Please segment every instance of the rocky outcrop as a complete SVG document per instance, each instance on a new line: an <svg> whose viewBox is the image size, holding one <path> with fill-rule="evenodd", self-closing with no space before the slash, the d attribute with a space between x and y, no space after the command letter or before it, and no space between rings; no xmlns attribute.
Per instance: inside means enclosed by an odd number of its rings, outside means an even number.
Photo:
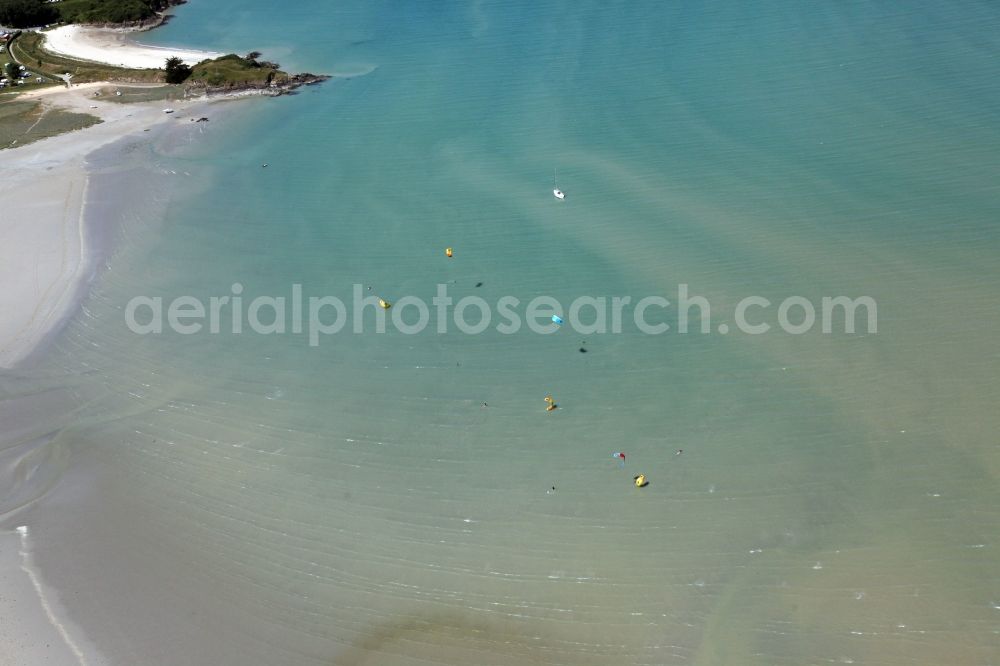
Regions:
<svg viewBox="0 0 1000 666"><path fill-rule="evenodd" d="M220 86L216 85L212 86L197 82L185 84L189 91L196 93L201 92L209 96L220 95L229 95L233 96L243 94L250 95L277 96L294 93L294 91L303 86L315 85L331 78L327 75L316 75L309 73L301 73L266 82L252 82L234 83Z"/></svg>

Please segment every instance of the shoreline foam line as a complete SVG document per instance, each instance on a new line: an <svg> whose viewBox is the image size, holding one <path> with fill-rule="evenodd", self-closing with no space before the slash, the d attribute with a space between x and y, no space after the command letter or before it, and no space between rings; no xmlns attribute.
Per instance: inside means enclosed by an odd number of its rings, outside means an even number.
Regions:
<svg viewBox="0 0 1000 666"><path fill-rule="evenodd" d="M35 571L32 562L27 526L21 525L16 528L20 541L21 570L27 575L37 595L39 602L49 621L59 634L69 649L74 655L81 666L88 666L89 663L84 652L75 641L66 627L58 618L47 598L43 585Z"/></svg>
<svg viewBox="0 0 1000 666"><path fill-rule="evenodd" d="M53 666L105 666L107 660L66 613L53 589L47 585L35 566L28 526L21 524L12 530L0 530L0 577L3 581L3 591L0 595L0 613L6 620L0 624L0 662L14 664L49 664Z"/></svg>

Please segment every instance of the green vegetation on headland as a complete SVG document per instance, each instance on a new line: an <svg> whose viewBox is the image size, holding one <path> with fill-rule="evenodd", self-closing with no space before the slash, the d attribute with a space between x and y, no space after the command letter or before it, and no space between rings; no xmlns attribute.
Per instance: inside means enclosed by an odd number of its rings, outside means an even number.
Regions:
<svg viewBox="0 0 1000 666"><path fill-rule="evenodd" d="M170 6L179 3L166 0L62 0L51 4L58 12L60 21L68 23L113 24L138 23L152 19Z"/></svg>
<svg viewBox="0 0 1000 666"><path fill-rule="evenodd" d="M210 93L220 92L257 91L265 94L278 95L288 93L303 85L311 85L330 79L328 75L316 75L309 73L290 74L279 69L279 64L271 62L258 61L252 53L242 57L232 53L215 59L203 61L195 65L185 83L189 88L200 89Z"/></svg>
<svg viewBox="0 0 1000 666"><path fill-rule="evenodd" d="M10 28L20 28L49 24L58 18L58 12L52 3L47 3L42 0L0 0L0 25Z"/></svg>
<svg viewBox="0 0 1000 666"><path fill-rule="evenodd" d="M233 54L226 55L216 59L203 61L193 67L187 80L188 86L221 91L243 89L267 89L290 90L299 85L314 83L324 80L329 77L307 74L291 75L279 69L279 64L272 62L259 60L260 52L252 52L243 57Z"/></svg>
<svg viewBox="0 0 1000 666"><path fill-rule="evenodd" d="M205 61L194 66L188 81L193 84L216 88L221 88L239 86L250 83L261 86L266 86L277 77L287 80L288 74L279 70L272 62L265 66L260 66L255 60L231 54L213 60Z"/></svg>
<svg viewBox="0 0 1000 666"><path fill-rule="evenodd" d="M140 24L156 20L165 9L172 5L179 4L182 0L60 0L56 2L48 2L44 0L0 0L0 25L15 28L35 27L55 23L120 24Z"/></svg>

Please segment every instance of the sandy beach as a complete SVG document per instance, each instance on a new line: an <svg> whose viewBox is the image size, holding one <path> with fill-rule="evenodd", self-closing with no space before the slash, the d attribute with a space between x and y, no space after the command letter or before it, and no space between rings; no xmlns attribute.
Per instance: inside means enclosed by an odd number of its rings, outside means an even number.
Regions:
<svg viewBox="0 0 1000 666"><path fill-rule="evenodd" d="M98 28L75 25L68 25L42 33L46 36L45 48L52 52L79 59L130 68L162 68L166 59L170 57L180 57L187 65L194 65L203 60L218 57L224 54L213 52L142 45L132 41L127 32L110 28Z"/></svg>
<svg viewBox="0 0 1000 666"><path fill-rule="evenodd" d="M87 219L88 157L98 149L129 137L151 137L173 125L189 124L192 115L205 113L205 99L169 102L176 112L164 114L165 102L121 103L100 100L94 93L113 84L94 83L32 91L21 96L22 100L39 99L46 109L58 108L98 116L102 123L2 152L0 173L16 196L8 196L0 226L0 282L6 286L0 293L0 370L30 364L30 357L61 330L63 324L77 312L106 250L90 226L102 220ZM67 410L69 395L57 390L28 400L5 400L0 407L0 487L4 487L0 514L4 527L0 532L0 663L9 664L97 665L105 662L66 616L56 594L47 587L34 563L29 528L16 522L50 487L61 471L60 448L53 443L53 434L36 437L38 423L51 421L54 430L58 427L48 414Z"/></svg>
<svg viewBox="0 0 1000 666"><path fill-rule="evenodd" d="M87 188L85 156L100 147L130 134L141 133L157 124L188 120L185 111L197 101L170 102L177 110L175 114L164 114L164 102L121 104L94 98L94 91L109 84L93 83L64 88L50 88L21 95L21 100L38 99L48 108L57 107L98 116L103 122L91 127L4 151L0 172L17 195L8 198L0 234L0 279L7 287L0 294L0 309L5 315L0 321L0 367L9 368L26 358L67 317L75 311L82 291L93 276L93 255L81 220Z"/></svg>

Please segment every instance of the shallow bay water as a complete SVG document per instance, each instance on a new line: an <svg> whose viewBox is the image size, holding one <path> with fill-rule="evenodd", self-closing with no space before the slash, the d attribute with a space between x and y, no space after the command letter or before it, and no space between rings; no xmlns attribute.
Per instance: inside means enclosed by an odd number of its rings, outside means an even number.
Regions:
<svg viewBox="0 0 1000 666"><path fill-rule="evenodd" d="M120 201L115 253L82 310L35 367L0 377L5 404L43 395L48 416L30 420L60 475L29 510L39 567L77 623L115 663L322 664L618 664L992 663L998 659L998 397L998 168L1000 89L993 76L1000 14L990 3L799 5L782 8L479 2L403 7L395 3L303 3L280 13L262 1L185 4L170 24L140 40L226 51L259 49L288 67L340 75L288 98L247 102L205 125L195 139L152 139L127 153L171 185L165 212ZM710 333L678 333L676 307L661 315L671 331L648 336L627 325L621 334L458 333L337 333L312 346L303 334L135 335L124 324L132 297L231 296L236 282L247 304L256 296L333 295L350 302L355 283L389 299L433 296L439 283L457 298L615 296L676 298L679 283L711 302ZM752 316L775 325L776 305L789 296L871 296L878 304L878 331L744 334L733 324L736 302L753 294L775 303ZM567 200L551 197L554 173ZM544 412L547 393L560 409ZM610 456L626 451L624 470Z"/></svg>

